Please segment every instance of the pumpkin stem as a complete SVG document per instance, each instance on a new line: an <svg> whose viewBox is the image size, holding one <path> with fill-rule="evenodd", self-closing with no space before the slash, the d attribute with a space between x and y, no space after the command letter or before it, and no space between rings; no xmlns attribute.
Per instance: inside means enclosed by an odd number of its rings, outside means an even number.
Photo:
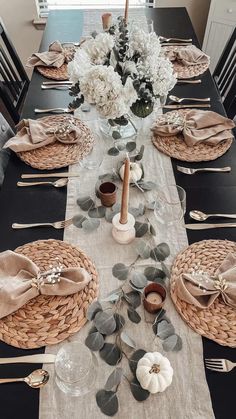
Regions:
<svg viewBox="0 0 236 419"><path fill-rule="evenodd" d="M150 375L151 373L155 373L158 374L160 371L160 365L156 364L153 364L150 370L149 371Z"/></svg>

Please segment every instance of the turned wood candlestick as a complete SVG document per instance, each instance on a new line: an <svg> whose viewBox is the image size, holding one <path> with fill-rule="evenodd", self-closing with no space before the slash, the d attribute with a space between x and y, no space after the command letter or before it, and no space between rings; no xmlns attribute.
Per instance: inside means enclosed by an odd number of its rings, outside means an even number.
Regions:
<svg viewBox="0 0 236 419"><path fill-rule="evenodd" d="M113 217L112 224L113 224L112 233L114 240L120 244L128 244L132 242L134 240L135 236L135 229L134 227L135 223L135 219L132 215L128 213L127 216L127 222L123 225L120 221L120 212Z"/></svg>

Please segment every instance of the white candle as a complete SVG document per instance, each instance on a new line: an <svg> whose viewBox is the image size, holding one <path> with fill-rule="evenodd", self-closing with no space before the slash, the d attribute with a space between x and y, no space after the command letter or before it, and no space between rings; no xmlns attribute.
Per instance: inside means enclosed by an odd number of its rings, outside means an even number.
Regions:
<svg viewBox="0 0 236 419"><path fill-rule="evenodd" d="M151 293L147 294L146 299L149 303L157 305L161 304L163 300L162 299L161 295L159 293L155 292L149 292Z"/></svg>

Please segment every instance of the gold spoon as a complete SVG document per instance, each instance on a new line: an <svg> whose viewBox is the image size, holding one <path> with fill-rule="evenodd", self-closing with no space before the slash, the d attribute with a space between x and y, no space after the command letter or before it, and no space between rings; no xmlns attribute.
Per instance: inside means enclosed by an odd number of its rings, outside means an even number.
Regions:
<svg viewBox="0 0 236 419"><path fill-rule="evenodd" d="M23 187L25 186L29 186L46 185L51 185L57 188L63 187L67 185L68 181L68 178L61 178L57 180L52 182L48 181L36 182L22 182L18 181L17 184L17 186Z"/></svg>
<svg viewBox="0 0 236 419"><path fill-rule="evenodd" d="M35 370L30 374L26 377L20 378L8 378L0 379L0 384L3 383L20 382L24 382L28 385L33 388L38 388L42 387L48 382L49 378L49 374L46 370L40 369L36 369L38 370Z"/></svg>
<svg viewBox="0 0 236 419"><path fill-rule="evenodd" d="M180 98L176 96L172 95L171 96L170 94L169 99L178 103L180 103L186 100L200 102L209 102L210 100L210 98Z"/></svg>
<svg viewBox="0 0 236 419"><path fill-rule="evenodd" d="M205 214L204 212L197 210L191 210L189 214L191 218L197 221L204 221L208 219L210 217L214 217L231 218L236 218L236 214Z"/></svg>

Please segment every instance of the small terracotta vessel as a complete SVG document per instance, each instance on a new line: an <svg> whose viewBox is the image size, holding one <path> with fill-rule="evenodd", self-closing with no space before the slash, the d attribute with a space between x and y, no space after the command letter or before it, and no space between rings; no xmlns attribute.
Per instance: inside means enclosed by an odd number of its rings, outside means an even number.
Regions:
<svg viewBox="0 0 236 419"><path fill-rule="evenodd" d="M114 205L116 203L117 195L117 187L114 183L110 182L103 182L99 187L99 196L101 200L102 205L106 207L110 207Z"/></svg>
<svg viewBox="0 0 236 419"><path fill-rule="evenodd" d="M159 311L164 305L166 297L166 289L160 284L153 282L144 288L144 296L143 303L144 307L148 312L153 314Z"/></svg>
<svg viewBox="0 0 236 419"><path fill-rule="evenodd" d="M105 31L109 30L110 27L112 23L112 14L110 13L104 13L102 16L102 20L103 30Z"/></svg>

